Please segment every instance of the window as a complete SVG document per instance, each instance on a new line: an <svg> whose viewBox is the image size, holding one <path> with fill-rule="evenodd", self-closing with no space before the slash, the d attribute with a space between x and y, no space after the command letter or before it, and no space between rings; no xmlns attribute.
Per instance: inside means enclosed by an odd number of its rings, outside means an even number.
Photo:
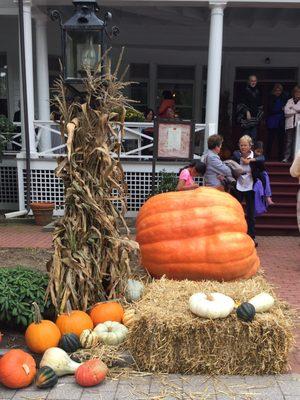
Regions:
<svg viewBox="0 0 300 400"><path fill-rule="evenodd" d="M157 88L157 108L158 108L161 100L163 91L168 90L172 92L174 96L176 107L176 112L179 118L184 119L192 119L194 114L193 106L195 70L194 66L185 66L163 65L159 65L157 68L157 79L158 83Z"/></svg>
<svg viewBox="0 0 300 400"><path fill-rule="evenodd" d="M130 71L129 76L131 81L136 82L131 85L130 92L130 98L138 102L132 104L138 111L144 112L148 105L148 98L149 76L149 64L139 64L135 63L130 65Z"/></svg>
<svg viewBox="0 0 300 400"><path fill-rule="evenodd" d="M7 63L7 59L6 54L0 54L0 115L4 115L8 118L8 77L7 73L8 73Z"/></svg>

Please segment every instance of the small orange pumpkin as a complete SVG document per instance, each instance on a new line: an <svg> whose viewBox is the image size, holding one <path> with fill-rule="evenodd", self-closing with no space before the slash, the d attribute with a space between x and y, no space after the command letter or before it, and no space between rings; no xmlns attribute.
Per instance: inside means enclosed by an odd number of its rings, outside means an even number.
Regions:
<svg viewBox="0 0 300 400"><path fill-rule="evenodd" d="M73 333L80 337L83 330L88 329L93 329L93 322L89 315L83 311L77 310L72 310L69 302L67 302L67 312L58 316L56 320L56 324L58 327L62 335L69 333Z"/></svg>
<svg viewBox="0 0 300 400"><path fill-rule="evenodd" d="M202 187L195 190L163 193L152 197L141 207L137 219L137 232L136 239L140 246L142 258L142 264L153 277L165 276L172 279L188 279L192 280L209 279L223 280L227 281L242 278L249 278L257 272L260 262L255 249L254 242L247 234L247 226L242 206L233 196L212 188Z"/></svg>
<svg viewBox="0 0 300 400"><path fill-rule="evenodd" d="M12 389L16 389L25 387L31 384L35 376L36 372L36 363L32 356L22 350L18 349L12 349L5 354L0 360L0 382L5 386Z"/></svg>
<svg viewBox="0 0 300 400"><path fill-rule="evenodd" d="M90 316L95 326L99 324L107 321L111 321L122 322L122 319L124 314L124 310L122 306L117 302L107 302L105 303L98 303L94 306L90 312Z"/></svg>
<svg viewBox="0 0 300 400"><path fill-rule="evenodd" d="M38 305L34 301L33 305L34 309L34 322L29 325L26 330L25 335L25 340L27 345L30 350L36 353L43 353L49 348L57 346L61 337L60 331L56 324L51 321L47 320L42 320L41 314Z"/></svg>
<svg viewBox="0 0 300 400"><path fill-rule="evenodd" d="M75 375L75 379L77 383L81 386L86 387L94 386L98 384L104 380L106 376L108 371L108 366L99 359L95 358L85 362L76 370Z"/></svg>

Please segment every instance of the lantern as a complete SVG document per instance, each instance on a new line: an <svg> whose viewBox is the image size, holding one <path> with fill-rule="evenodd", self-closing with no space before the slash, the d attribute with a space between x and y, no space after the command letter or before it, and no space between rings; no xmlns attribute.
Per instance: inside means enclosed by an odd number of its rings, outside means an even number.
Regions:
<svg viewBox="0 0 300 400"><path fill-rule="evenodd" d="M65 83L70 84L78 84L82 83L85 77L85 68L88 68L95 72L100 71L103 64L103 55L107 49L106 40L113 35L118 34L118 27L113 27L110 35L107 31L107 23L112 17L111 13L107 12L103 21L96 15L99 10L96 0L73 0L75 11L72 17L63 24L60 12L56 10L52 11L51 16L52 20L59 19L60 21L61 29L63 73Z"/></svg>

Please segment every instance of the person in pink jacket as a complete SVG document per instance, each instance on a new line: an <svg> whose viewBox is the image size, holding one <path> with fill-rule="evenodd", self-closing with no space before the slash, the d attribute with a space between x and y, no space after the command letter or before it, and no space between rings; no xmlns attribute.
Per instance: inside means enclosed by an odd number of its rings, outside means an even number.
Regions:
<svg viewBox="0 0 300 400"><path fill-rule="evenodd" d="M293 98L289 99L284 108L285 118L285 122L286 142L285 147L284 158L281 162L289 162L292 158L294 154L294 150L296 134L297 124L300 120L300 86L295 86L293 90Z"/></svg>

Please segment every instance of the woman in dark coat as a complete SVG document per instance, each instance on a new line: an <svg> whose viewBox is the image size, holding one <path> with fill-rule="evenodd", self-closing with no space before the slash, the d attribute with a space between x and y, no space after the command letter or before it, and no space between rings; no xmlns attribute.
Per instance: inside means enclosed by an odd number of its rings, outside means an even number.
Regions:
<svg viewBox="0 0 300 400"><path fill-rule="evenodd" d="M241 127L241 135L249 135L255 142L257 135L257 129L260 122L263 116L263 108L261 95L260 91L257 87L257 77L254 75L250 75L248 79L247 85L245 89L237 106L237 121Z"/></svg>
<svg viewBox="0 0 300 400"><path fill-rule="evenodd" d="M280 83L276 83L273 88L269 101L268 106L267 117L266 122L268 130L268 134L266 150L266 156L268 161L271 156L273 144L275 140L277 140L278 148L278 161L281 161L283 157L284 141L284 126L285 120L284 111L284 107L287 101L287 99L283 91L283 87Z"/></svg>

